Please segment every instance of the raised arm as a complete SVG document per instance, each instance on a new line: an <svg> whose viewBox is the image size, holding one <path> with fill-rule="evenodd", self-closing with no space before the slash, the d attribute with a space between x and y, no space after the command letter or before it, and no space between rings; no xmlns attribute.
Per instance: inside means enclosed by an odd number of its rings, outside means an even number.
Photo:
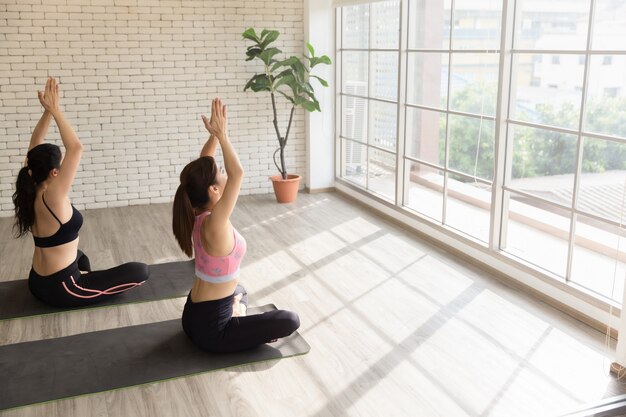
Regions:
<svg viewBox="0 0 626 417"><path fill-rule="evenodd" d="M217 144L218 146L218 141L217 137L211 134L208 139L206 143L204 144L200 155L201 157L208 156L214 157L216 152ZM209 120L203 114L202 118L206 128L209 129Z"/></svg>
<svg viewBox="0 0 626 417"><path fill-rule="evenodd" d="M221 197L213 209L210 219L211 227L216 229L227 225L237 200L243 178L244 172L238 156L227 135L227 110L219 98L214 100L213 99L211 120L207 127L210 133L217 138L221 147L224 160L224 167L228 177Z"/></svg>
<svg viewBox="0 0 626 417"><path fill-rule="evenodd" d="M39 92L39 99L46 111L50 112L58 127L63 144L65 148L65 154L56 180L48 187L52 193L47 193L47 197L51 200L60 200L68 195L79 165L82 154L83 147L78 137L60 109L59 100L59 87L54 78L50 77L46 85L45 93Z"/></svg>
<svg viewBox="0 0 626 417"><path fill-rule="evenodd" d="M51 113L47 110L44 111L35 128L32 133L28 149L29 152L33 148L43 143L49 127L52 117ZM24 166L28 165L27 164L27 158L25 158Z"/></svg>

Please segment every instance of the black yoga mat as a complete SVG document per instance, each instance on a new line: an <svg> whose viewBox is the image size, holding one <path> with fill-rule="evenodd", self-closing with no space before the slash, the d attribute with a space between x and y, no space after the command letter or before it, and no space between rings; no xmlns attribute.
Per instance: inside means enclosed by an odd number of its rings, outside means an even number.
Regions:
<svg viewBox="0 0 626 417"><path fill-rule="evenodd" d="M211 354L196 347L183 332L180 319L120 328L51 339L0 346L0 377L2 381L0 392L0 410L99 392L107 391L263 361L305 354L310 350L310 346L297 332L270 345L263 345L245 352L226 354ZM273 304L248 309L249 315L276 309Z"/></svg>
<svg viewBox="0 0 626 417"><path fill-rule="evenodd" d="M66 308L52 307L38 300L29 292L27 280L17 280L0 283L0 320L48 314L71 310L94 308L106 306L151 301L187 296L193 282L194 270L194 260L149 265L150 275L149 280L140 286L95 304L80 307Z"/></svg>

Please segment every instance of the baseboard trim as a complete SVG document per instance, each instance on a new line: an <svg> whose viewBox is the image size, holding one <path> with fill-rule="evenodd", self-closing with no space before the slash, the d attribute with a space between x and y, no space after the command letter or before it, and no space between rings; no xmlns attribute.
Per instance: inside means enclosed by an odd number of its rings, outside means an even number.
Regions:
<svg viewBox="0 0 626 417"><path fill-rule="evenodd" d="M333 187L328 187L311 189L307 187L305 187L304 190L306 193L311 194L316 194L330 192L335 192L337 188Z"/></svg>

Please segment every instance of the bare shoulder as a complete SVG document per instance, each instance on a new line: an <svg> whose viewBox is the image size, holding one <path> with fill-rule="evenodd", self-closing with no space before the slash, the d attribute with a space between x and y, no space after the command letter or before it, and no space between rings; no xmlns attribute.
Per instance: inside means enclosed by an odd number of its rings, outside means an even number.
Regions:
<svg viewBox="0 0 626 417"><path fill-rule="evenodd" d="M219 220L219 218L209 215L204 218L201 228L202 234L206 237L218 239L229 234L232 226L229 220L225 222Z"/></svg>

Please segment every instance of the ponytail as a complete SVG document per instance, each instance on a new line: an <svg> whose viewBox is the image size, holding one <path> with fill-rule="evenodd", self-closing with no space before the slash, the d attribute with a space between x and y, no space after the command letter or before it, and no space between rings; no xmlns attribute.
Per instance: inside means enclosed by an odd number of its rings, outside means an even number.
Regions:
<svg viewBox="0 0 626 417"><path fill-rule="evenodd" d="M193 257L192 237L192 233L194 222L194 214L192 205L184 186L181 183L177 189L174 199L173 206L173 223L172 221L173 233L181 248L189 257Z"/></svg>
<svg viewBox="0 0 626 417"><path fill-rule="evenodd" d="M15 208L15 222L13 228L15 237L18 238L30 231L35 219L34 204L36 193L36 186L34 180L29 172L29 168L26 166L19 171L16 183L16 190L12 197Z"/></svg>
<svg viewBox="0 0 626 417"><path fill-rule="evenodd" d="M193 257L192 233L195 219L194 212L194 208L201 208L206 206L209 202L208 188L215 183L217 172L217 165L213 157L205 156L191 162L184 167L180 175L180 184L175 194L173 205L173 219L172 224L173 232L181 248L189 257Z"/></svg>
<svg viewBox="0 0 626 417"><path fill-rule="evenodd" d="M59 169L62 157L60 149L57 145L44 143L36 146L27 152L27 158L28 164L19 171L16 183L16 190L12 197L15 208L15 216L14 231L15 237L20 237L30 230L34 223L35 219L35 214L34 205L36 193L36 187L47 179L52 169Z"/></svg>

